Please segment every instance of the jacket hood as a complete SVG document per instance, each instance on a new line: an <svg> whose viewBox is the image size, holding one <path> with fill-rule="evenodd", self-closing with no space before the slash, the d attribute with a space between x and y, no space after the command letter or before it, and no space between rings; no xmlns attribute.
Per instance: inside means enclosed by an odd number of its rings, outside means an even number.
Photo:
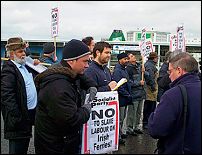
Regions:
<svg viewBox="0 0 202 155"><path fill-rule="evenodd" d="M58 66L52 66L48 68L48 69L41 73L37 75L34 81L35 81L36 88L40 88L44 86L48 83L50 82L58 79L62 79L67 78L72 81L73 80L77 77L77 74L73 72L73 70L72 69L68 67Z"/></svg>

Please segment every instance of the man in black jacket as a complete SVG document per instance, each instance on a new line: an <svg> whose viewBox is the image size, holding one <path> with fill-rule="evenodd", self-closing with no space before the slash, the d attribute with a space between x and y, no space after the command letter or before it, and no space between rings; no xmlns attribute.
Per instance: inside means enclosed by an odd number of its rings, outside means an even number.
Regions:
<svg viewBox="0 0 202 155"><path fill-rule="evenodd" d="M6 50L10 56L9 60L4 62L2 69L1 76L1 102L2 114L4 122L4 138L9 140L9 154L26 154L28 149L30 139L32 136L32 126L34 123L35 109L37 102L37 94L36 89L33 78L33 74L29 72L34 70L25 65L25 58L26 56L25 51L26 45L22 38L9 38L6 46Z"/></svg>
<svg viewBox="0 0 202 155"><path fill-rule="evenodd" d="M88 68L88 64L90 52L88 46L82 42L78 40L73 39L65 45L63 50L63 54L61 62L53 65L43 72L36 77L35 82L37 87L38 95L38 104L36 112L35 129L35 137L34 141L35 149L36 153L59 153L74 154L79 153L80 149L81 139L80 132L83 124L89 120L91 109L91 104L81 105L81 96L80 94L82 89L87 90L95 86L95 83L83 75L85 69ZM92 97L88 97L90 98L89 103L95 96L96 92L94 92Z"/></svg>

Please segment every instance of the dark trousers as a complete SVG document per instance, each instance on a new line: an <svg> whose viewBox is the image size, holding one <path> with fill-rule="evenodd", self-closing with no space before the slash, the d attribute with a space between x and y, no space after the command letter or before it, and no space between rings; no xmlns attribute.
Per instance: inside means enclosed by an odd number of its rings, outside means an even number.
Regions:
<svg viewBox="0 0 202 155"><path fill-rule="evenodd" d="M28 149L30 140L30 138L24 138L22 139L9 139L9 154L27 154Z"/></svg>
<svg viewBox="0 0 202 155"><path fill-rule="evenodd" d="M148 123L148 119L151 113L155 110L156 106L156 101L145 100L144 102L143 117L143 126L147 125Z"/></svg>

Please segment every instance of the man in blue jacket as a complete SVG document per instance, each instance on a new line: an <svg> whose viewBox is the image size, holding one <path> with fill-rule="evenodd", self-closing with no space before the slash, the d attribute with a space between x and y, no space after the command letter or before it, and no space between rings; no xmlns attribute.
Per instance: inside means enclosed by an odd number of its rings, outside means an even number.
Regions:
<svg viewBox="0 0 202 155"><path fill-rule="evenodd" d="M52 65L52 64L60 62L57 60L55 61L53 58L55 50L55 46L52 44L54 43L48 42L44 44L43 47L43 54L39 59L40 62L47 63Z"/></svg>
<svg viewBox="0 0 202 155"><path fill-rule="evenodd" d="M105 42L97 42L93 50L93 54L94 60L90 63L89 68L86 69L84 73L85 75L94 81L95 81L98 87L98 92L112 91L111 90L118 84L114 81L112 81L112 79L110 71L108 67L107 68L107 64L110 58L111 54L111 46L109 43Z"/></svg>
<svg viewBox="0 0 202 155"><path fill-rule="evenodd" d="M148 123L148 130L150 135L154 138L159 139L157 147L159 154L181 154L183 153L188 154L196 153L201 154L201 82L197 74L198 70L198 64L196 60L192 56L185 52L182 52L169 60L169 66L168 70L171 81L171 88L165 92L161 98L160 102L154 112L150 115ZM183 98L179 86L177 86L180 84L184 85L187 91L187 102L188 106L187 109L186 121L185 134L183 134ZM184 140L182 139L184 135Z"/></svg>
<svg viewBox="0 0 202 155"><path fill-rule="evenodd" d="M120 124L120 140L119 140L120 142L124 140L121 139L125 137L125 133L121 131L124 131L123 127L123 123L126 116L126 113L127 105L132 104L131 87L129 83L129 82L127 82L118 88L119 102L120 120L119 118ZM121 80L123 78L125 78L129 81L129 76L127 71L126 68L126 67L128 63L128 55L125 53L121 53L117 55L118 63L115 67L114 70L113 75L113 79L117 82ZM135 135L135 133L133 132L131 132L128 134Z"/></svg>

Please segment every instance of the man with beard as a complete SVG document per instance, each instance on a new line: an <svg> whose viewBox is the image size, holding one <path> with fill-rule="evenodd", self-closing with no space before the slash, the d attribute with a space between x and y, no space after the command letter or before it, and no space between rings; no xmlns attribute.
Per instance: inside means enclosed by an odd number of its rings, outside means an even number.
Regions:
<svg viewBox="0 0 202 155"><path fill-rule="evenodd" d="M127 82L118 88L119 100L119 104L120 118L119 116L120 124L120 131L119 142L120 144L124 144L126 142L122 139L126 137L126 135L127 134L123 133L123 123L126 116L126 113L127 105L132 104L131 87L129 83L129 82ZM114 70L112 78L117 82L121 80L123 78L125 78L129 81L129 76L127 72L126 67L129 61L128 60L128 55L125 53L121 53L117 55L118 63L115 67ZM134 135L134 133L129 133L132 135Z"/></svg>
<svg viewBox="0 0 202 155"><path fill-rule="evenodd" d="M105 42L97 42L93 50L93 54L94 60L90 63L89 68L83 73L94 81L95 81L98 87L98 91L101 92L110 91L118 84L114 81L112 81L112 79L110 71L108 67L107 68L107 64L110 58L111 54L111 46L109 43Z"/></svg>
<svg viewBox="0 0 202 155"><path fill-rule="evenodd" d="M1 75L1 94L2 102L1 106L2 110L2 114L4 122L4 138L9 140L9 154L26 154L28 149L30 139L32 136L32 126L34 123L35 112L35 108L37 103L37 93L35 85L33 80L33 76L31 72L31 68L25 65L25 59L26 55L25 51L26 45L22 38L18 37L8 39L6 47L6 50L11 58L3 64Z"/></svg>

